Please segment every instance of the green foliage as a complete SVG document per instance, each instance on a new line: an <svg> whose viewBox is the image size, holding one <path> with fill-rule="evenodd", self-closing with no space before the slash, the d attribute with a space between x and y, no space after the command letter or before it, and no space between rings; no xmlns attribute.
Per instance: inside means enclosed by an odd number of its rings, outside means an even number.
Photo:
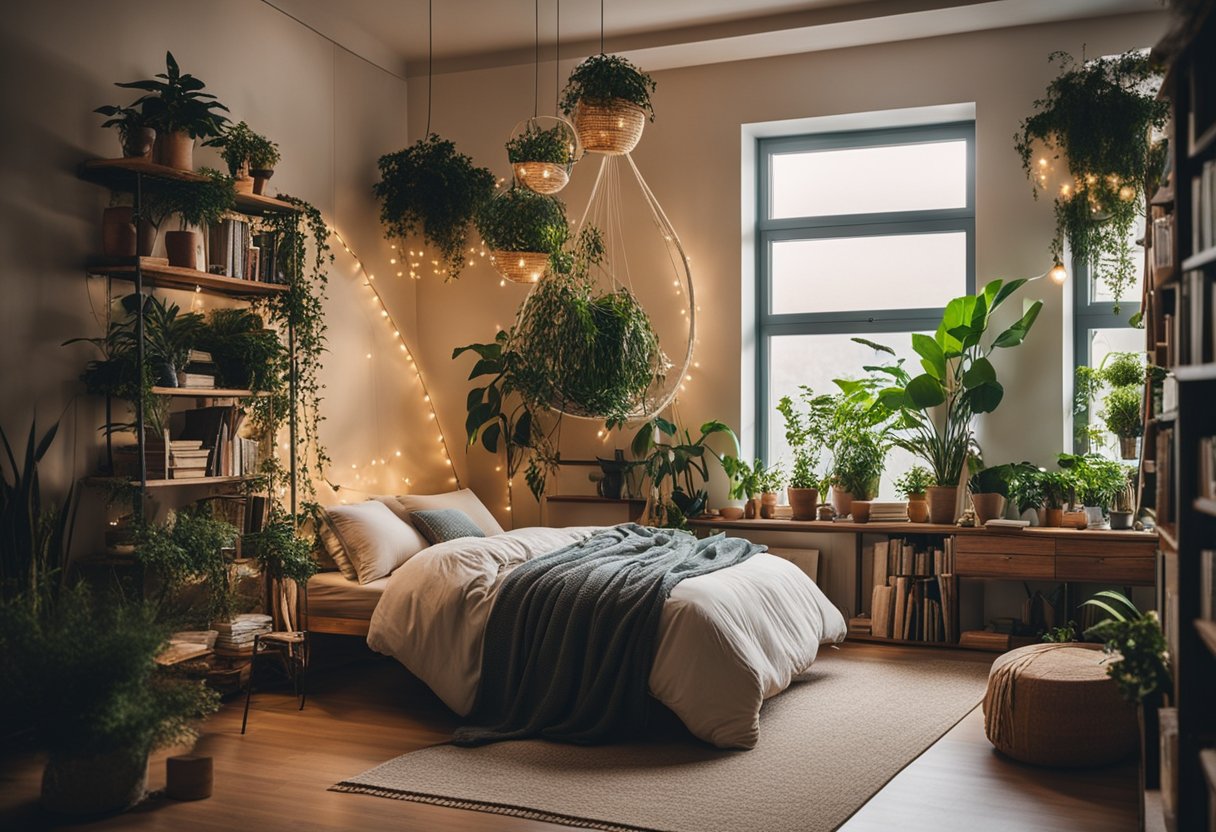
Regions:
<svg viewBox="0 0 1216 832"><path fill-rule="evenodd" d="M1072 181L1054 198L1057 229L1050 251L1059 262L1066 238L1076 258L1090 263L1095 275L1107 285L1115 299L1115 314L1119 313L1119 300L1135 279L1136 262L1128 240L1134 223L1143 210L1145 185L1156 178L1162 154L1151 146L1150 130L1163 128L1168 115L1168 102L1154 95L1160 80L1147 54L1136 52L1078 63L1068 53L1056 52L1049 59L1061 66L1061 74L1048 85L1045 98L1035 101L1036 113L1023 121L1014 145L1032 182L1041 174L1036 146L1041 142L1055 158L1064 155Z"/></svg>
<svg viewBox="0 0 1216 832"><path fill-rule="evenodd" d="M915 465L902 475L894 482L897 493L908 499L913 495L924 495L928 487L935 485L936 481L931 471L921 465Z"/></svg>
<svg viewBox="0 0 1216 832"><path fill-rule="evenodd" d="M150 126L141 109L134 107L127 107L111 105L105 105L95 109L94 112L108 117L102 125L103 128L115 127L119 133L121 142L125 145L129 137L134 131Z"/></svg>
<svg viewBox="0 0 1216 832"><path fill-rule="evenodd" d="M654 121L654 113L650 97L657 87L653 79L624 58L614 55L606 55L601 53L587 58L573 70L563 91L560 104L564 113L571 115L580 100L601 105L618 98L640 107L649 114L650 121Z"/></svg>
<svg viewBox="0 0 1216 832"><path fill-rule="evenodd" d="M719 459L729 481L729 499L743 499L750 500L762 492L761 483L761 477L765 471L763 461L758 459L751 463L734 456L726 455Z"/></svg>
<svg viewBox="0 0 1216 832"><path fill-rule="evenodd" d="M569 232L564 205L554 197L538 194L524 187L514 185L481 204L475 216L475 224L487 247L494 250L513 252L541 252L553 254L565 245Z"/></svg>
<svg viewBox="0 0 1216 832"><path fill-rule="evenodd" d="M206 227L218 223L235 205L236 194L233 180L219 171L209 168L202 168L197 172L207 177L203 182L168 180L159 181L146 187L143 205L143 212L152 224L159 227L168 216L175 214L179 216L181 230L187 230L189 226Z"/></svg>
<svg viewBox="0 0 1216 832"><path fill-rule="evenodd" d="M1108 430L1121 438L1135 437L1143 435L1142 398L1142 389L1138 384L1113 388L1104 398L1102 418Z"/></svg>
<svg viewBox="0 0 1216 832"><path fill-rule="evenodd" d="M833 456L830 474L834 485L861 500L870 499L876 496L889 445L883 423L889 415L864 396L839 394L833 397L834 408L827 441Z"/></svg>
<svg viewBox="0 0 1216 832"><path fill-rule="evenodd" d="M169 619L205 624L210 621L229 619L233 613L233 597L229 582L229 560L221 550L235 546L237 530L225 521L215 518L203 507L179 510L166 526L146 525L137 533L136 556L144 566L160 583L158 606ZM199 580L206 586L206 607L202 610L189 609L182 590Z"/></svg>
<svg viewBox="0 0 1216 832"><path fill-rule="evenodd" d="M999 494L1008 498L1014 483L1021 478L1031 477L1039 471L1036 467L1027 462L1021 463L1009 463L988 467L982 467L971 476L968 484L970 492L980 494Z"/></svg>
<svg viewBox="0 0 1216 832"><path fill-rule="evenodd" d="M1037 479L1046 507L1053 509L1061 509L1076 503L1077 482L1074 474L1070 469L1051 472L1041 471Z"/></svg>
<svg viewBox="0 0 1216 832"><path fill-rule="evenodd" d="M643 464L643 470L654 494L663 495L666 481L671 480L671 497L655 505L656 525L674 528L687 528L687 519L703 512L709 495L704 486L709 477L708 456L717 460L731 476L727 461L733 457L720 455L707 443L715 436L727 436L736 457L739 453L738 437L730 427L719 421L710 421L701 426L699 435L695 441L689 431L659 416L641 425L631 444L632 455ZM763 485L756 471L756 486Z"/></svg>
<svg viewBox="0 0 1216 832"><path fill-rule="evenodd" d="M193 740L197 720L217 710L220 698L203 683L157 667L153 659L166 643L167 632L156 622L152 607L115 598L97 599L82 585L64 590L57 603L36 606L29 597L0 600L0 708L6 714L20 714L24 726L34 728L41 745L52 754L81 755L128 753L136 760L156 748Z"/></svg>
<svg viewBox="0 0 1216 832"><path fill-rule="evenodd" d="M1138 385L1143 385L1145 381L1145 362L1143 353L1129 352L1115 352L1107 355L1102 364L1101 371L1103 380L1112 387L1120 387Z"/></svg>
<svg viewBox="0 0 1216 832"><path fill-rule="evenodd" d="M458 277L466 261L465 253L468 228L480 206L493 195L495 179L490 170L474 166L471 157L457 153L454 143L432 134L403 150L379 158L380 181L373 188L381 207L380 215L387 239L402 242L419 231L427 243L437 248L436 267L450 280Z"/></svg>
<svg viewBox="0 0 1216 832"><path fill-rule="evenodd" d="M565 167L574 161L574 137L570 128L563 123L556 124L551 128L542 128L530 122L524 132L511 138L505 145L509 160L512 164L530 162L550 163Z"/></svg>
<svg viewBox="0 0 1216 832"><path fill-rule="evenodd" d="M228 120L219 111L227 112L228 108L216 100L214 95L203 91L205 86L203 81L189 74L182 74L171 52L166 52L166 72L157 74L154 79L117 83L118 87L140 90L146 93L130 106L140 108L147 125L155 128L161 136L180 131L186 132L193 138L212 140L221 137Z"/></svg>
<svg viewBox="0 0 1216 832"><path fill-rule="evenodd" d="M827 445L835 404L832 396L815 394L809 387L802 385L799 389L799 401L802 407L796 407L792 396L783 396L776 407L784 419L786 440L793 453L793 466L790 478L790 486L794 488L815 488L818 482L817 470L820 464L822 453Z"/></svg>
<svg viewBox="0 0 1216 832"><path fill-rule="evenodd" d="M892 429L891 442L925 460L941 486L958 485L968 457L977 450L972 425L974 416L996 410L1005 395L990 358L994 350L1016 347L1026 339L1042 307L1042 301L1024 303L1021 318L985 344L993 314L1026 282L1025 278L1008 282L993 280L979 294L951 299L933 337L914 332L911 344L921 360L922 373L914 376L905 367L902 359L890 365L866 367L871 376L860 381L836 381L845 393L886 412ZM853 339L893 356L892 349L861 339Z"/></svg>
<svg viewBox="0 0 1216 832"><path fill-rule="evenodd" d="M785 485L787 480L785 471L782 465L776 464L759 472L757 479L757 484L762 494L778 493Z"/></svg>
<svg viewBox="0 0 1216 832"><path fill-rule="evenodd" d="M280 520L266 525L261 532L245 535L242 539L242 552L256 560L263 575L273 580L291 580L303 585L318 570L317 564L312 555L312 543L297 536L294 524L288 520Z"/></svg>
<svg viewBox="0 0 1216 832"><path fill-rule="evenodd" d="M1086 635L1101 639L1110 660L1107 667L1108 674L1115 680L1124 699L1137 704L1146 700L1157 701L1171 693L1173 685L1167 645L1156 611L1141 613L1131 601L1122 594L1108 590L1099 592L1082 605L1096 607L1110 616L1086 630Z"/></svg>
<svg viewBox="0 0 1216 832"><path fill-rule="evenodd" d="M1046 643L1070 643L1078 641L1077 634L1077 626L1075 622L1071 621L1064 625L1049 628L1042 634L1042 641Z"/></svg>
<svg viewBox="0 0 1216 832"><path fill-rule="evenodd" d="M1043 479L1044 471L1032 465L1023 464L1017 467L1009 481L1009 497L1014 503L1019 514L1029 509L1038 509L1043 507L1045 502L1045 493Z"/></svg>
<svg viewBox="0 0 1216 832"><path fill-rule="evenodd" d="M244 168L246 172L251 170L272 169L280 158L278 145L263 136L252 131L245 122L241 121L227 130L222 137L212 143L222 148L221 154L232 176L236 177Z"/></svg>
<svg viewBox="0 0 1216 832"><path fill-rule="evenodd" d="M280 389L284 383L282 372L286 351L277 332L266 328L261 315L248 308L215 308L208 313L207 322L197 340L197 347L210 353L218 369L224 387L247 389L257 392L270 392Z"/></svg>
<svg viewBox="0 0 1216 832"><path fill-rule="evenodd" d="M1128 479L1128 467L1119 462L1094 454L1081 455L1061 454L1059 458L1060 467L1070 474L1077 498L1083 506L1110 508L1115 500L1126 487Z"/></svg>

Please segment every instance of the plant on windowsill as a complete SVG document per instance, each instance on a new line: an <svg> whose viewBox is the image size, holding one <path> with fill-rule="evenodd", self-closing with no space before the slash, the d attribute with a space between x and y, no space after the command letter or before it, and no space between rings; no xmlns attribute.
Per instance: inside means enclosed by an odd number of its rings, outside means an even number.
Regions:
<svg viewBox="0 0 1216 832"><path fill-rule="evenodd" d="M913 377L900 358L895 364L873 369L869 377L858 381L836 381L846 395L864 397L888 413L891 419L891 442L924 460L933 473L937 483L929 492L931 520L938 523L953 523L958 486L962 483L968 457L978 450L973 426L976 416L996 410L1005 395L990 357L994 350L1013 348L1024 342L1041 309L1042 301L1024 302L1022 316L1000 334L985 343L993 315L1027 280L990 281L979 294L951 299L933 337L914 332L911 344L921 359L923 372ZM854 340L894 356L893 349L862 339Z"/></svg>
<svg viewBox="0 0 1216 832"><path fill-rule="evenodd" d="M425 242L436 249L435 256L419 254L420 263L432 262L434 273L443 274L445 281L458 278L467 260L466 244L469 227L480 205L492 197L496 179L489 169L475 166L469 156L458 153L454 144L432 133L403 150L381 156L378 163L381 179L374 185L374 193L380 202L380 216L386 238L395 243L401 256L408 238L417 233L421 234Z"/></svg>
<svg viewBox="0 0 1216 832"><path fill-rule="evenodd" d="M730 499L744 501L743 519L755 519L759 514L759 496L761 492L761 481L765 469L762 460L757 459L750 463L738 457L728 455L721 458L721 465L728 478L729 489L728 494Z"/></svg>
<svg viewBox="0 0 1216 832"><path fill-rule="evenodd" d="M1103 398L1103 411L1101 415L1106 428L1118 438L1121 459L1137 459L1137 440L1144 434L1143 416L1142 385L1136 384L1114 388Z"/></svg>
<svg viewBox="0 0 1216 832"><path fill-rule="evenodd" d="M907 500L909 520L915 523L928 522L929 516L928 505L926 499L926 489L936 483L931 471L923 466L915 465L894 481L896 492Z"/></svg>
<svg viewBox="0 0 1216 832"><path fill-rule="evenodd" d="M735 454L739 453L738 437L732 429L724 423L714 420L701 425L699 436L694 440L690 431L659 416L642 425L631 442L631 454L641 462L648 485L648 499L644 521L649 525L673 528L687 528L687 520L703 513L708 501L707 483L709 478L708 456L719 461L730 476L726 461L733 457L720 455L708 443L715 436L726 436Z"/></svg>
<svg viewBox="0 0 1216 832"><path fill-rule="evenodd" d="M638 144L647 118L654 121L654 112L650 97L656 87L654 80L623 57L601 53L587 58L573 70L563 91L560 104L564 114L571 116L581 144L587 151L612 155L628 153Z"/></svg>
<svg viewBox="0 0 1216 832"><path fill-rule="evenodd" d="M791 396L783 396L776 407L784 419L786 440L793 454L793 462L788 489L788 495L793 520L815 520L819 498L829 496L818 491L818 471L834 407L832 396L815 394L810 388L802 384L799 391L800 410Z"/></svg>
<svg viewBox="0 0 1216 832"><path fill-rule="evenodd" d="M564 206L557 198L538 194L525 187L513 185L480 205L475 216L475 225L490 253L494 266L502 276L516 283L529 285L538 281L548 268L551 259L566 244L569 232Z"/></svg>
<svg viewBox="0 0 1216 832"><path fill-rule="evenodd" d="M760 516L764 519L775 519L779 497L779 492L787 480L784 468L781 464L776 464L759 472L757 479L757 485L760 491Z"/></svg>
<svg viewBox="0 0 1216 832"><path fill-rule="evenodd" d="M1101 528L1105 523L1105 512L1110 509L1118 495L1126 486L1128 475L1127 467L1121 463L1095 454L1078 455L1062 454L1058 457L1060 467L1072 473L1076 489L1076 497L1085 508L1089 528Z"/></svg>
<svg viewBox="0 0 1216 832"><path fill-rule="evenodd" d="M1113 403L1117 412L1114 422L1120 428L1116 431L1104 414L1100 414L1107 423L1108 430L1118 438L1120 454L1125 460L1137 457L1136 440L1144 431L1137 402L1133 419L1130 393L1134 392L1138 402L1145 384L1147 370L1143 354L1134 352L1116 352L1108 354L1097 368L1079 366L1075 372L1074 418L1077 425L1077 447L1086 451L1096 449L1107 439L1094 425L1090 417L1094 403L1105 386L1112 391L1128 387L1132 392L1120 393ZM1107 403L1108 412L1112 407Z"/></svg>
<svg viewBox="0 0 1216 832"><path fill-rule="evenodd" d="M1014 143L1028 177L1034 183L1036 199L1040 190L1054 190L1056 233L1049 250L1060 263L1066 239L1075 258L1089 263L1114 297L1116 315L1123 295L1135 280L1136 265L1130 242L1133 225L1144 209L1145 184L1156 178L1162 166L1164 148L1151 142L1151 133L1165 127L1170 103L1155 96L1161 79L1145 51L1134 51L1117 56L1079 62L1065 52L1054 52L1048 60L1061 66L1061 74L1049 84L1044 98L1035 102L1035 113L1023 121ZM1061 163L1067 170L1054 171Z"/></svg>

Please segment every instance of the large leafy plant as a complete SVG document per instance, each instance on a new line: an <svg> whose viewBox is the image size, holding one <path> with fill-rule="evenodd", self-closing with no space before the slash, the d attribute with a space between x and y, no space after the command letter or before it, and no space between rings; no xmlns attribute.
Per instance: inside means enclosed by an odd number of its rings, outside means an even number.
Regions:
<svg viewBox="0 0 1216 832"><path fill-rule="evenodd" d="M476 227L487 247L497 251L557 253L565 244L569 233L568 224L563 203L553 197L539 194L523 187L513 185L480 205L475 216Z"/></svg>
<svg viewBox="0 0 1216 832"><path fill-rule="evenodd" d="M563 91L560 104L564 113L568 115L573 113L579 101L603 105L615 100L623 100L639 107L649 114L650 121L654 121L654 113L650 98L656 87L654 80L622 56L600 54L587 58L573 70Z"/></svg>
<svg viewBox="0 0 1216 832"><path fill-rule="evenodd" d="M1066 239L1075 258L1088 263L1095 274L1112 291L1117 314L1120 300L1135 279L1136 263L1130 240L1135 219L1143 213L1145 187L1156 177L1164 157L1162 149L1151 144L1151 131L1163 128L1168 115L1168 101L1155 97L1160 80L1145 51L1077 63L1068 53L1054 52L1049 59L1061 66L1061 74L1049 84L1045 97L1035 102L1036 113L1024 120L1014 142L1026 173L1038 190L1056 185L1051 170L1063 155L1068 174L1054 196L1056 232L1049 249L1059 263Z"/></svg>
<svg viewBox="0 0 1216 832"><path fill-rule="evenodd" d="M709 496L704 484L709 480L709 457L726 466L726 460L737 458L739 451L738 437L730 427L719 421L711 421L702 425L695 441L690 431L662 417L656 417L640 426L631 443L631 454L643 463L643 470L655 498L649 520L655 525L676 528L687 528L687 518L695 517L704 510ZM723 436L730 440L734 457L719 455L708 443L714 436ZM751 474L755 489L762 489L771 483L765 478L772 475L758 462ZM727 467L728 476L735 477Z"/></svg>
<svg viewBox="0 0 1216 832"><path fill-rule="evenodd" d="M222 135L229 120L219 112L227 112L228 108L218 101L213 94L204 92L205 83L191 74L183 74L171 52L166 52L166 72L157 74L154 79L117 83L117 87L140 90L146 93L131 106L140 108L147 126L154 127L162 135L177 132L185 132L193 138L206 140L203 144L211 144Z"/></svg>
<svg viewBox="0 0 1216 832"><path fill-rule="evenodd" d="M1082 604L1102 610L1108 617L1086 630L1086 636L1102 639L1108 658L1107 673L1116 682L1124 699L1137 704L1148 700L1157 702L1172 692L1173 684L1167 644L1155 611L1141 612L1127 597L1117 592L1106 590L1097 593Z"/></svg>
<svg viewBox="0 0 1216 832"><path fill-rule="evenodd" d="M973 430L973 417L996 410L1005 395L990 357L995 350L1014 348L1025 340L1042 308L1042 301L1025 302L1021 317L994 338L987 337L994 313L1028 281L1020 279L1007 282L998 279L988 283L979 294L951 299L933 336L914 332L911 344L919 357L922 371L914 376L905 366L903 358L891 365L867 367L871 374L867 379L836 381L846 395L867 397L892 416L890 442L921 458L930 467L939 486L959 485L969 456L977 451ZM857 338L862 343L893 356L893 349Z"/></svg>
<svg viewBox="0 0 1216 832"><path fill-rule="evenodd" d="M255 392L273 392L283 385L282 365L287 353L277 332L266 328L262 316L250 308L214 308L208 313L207 320L197 339L197 348L209 352L219 371L223 386L235 388L248 388Z"/></svg>
<svg viewBox="0 0 1216 832"><path fill-rule="evenodd" d="M784 421L786 440L794 456L789 485L794 488L815 488L819 480L817 471L826 445L834 410L833 397L825 394L816 395L809 386L800 385L797 404L792 396L784 396L778 401L777 409Z"/></svg>
<svg viewBox="0 0 1216 832"><path fill-rule="evenodd" d="M381 203L380 217L388 239L400 243L417 233L438 250L434 261L435 269L449 280L458 277L466 261L466 245L468 228L480 206L492 196L495 184L494 174L486 168L476 167L470 157L457 152L454 144L432 133L404 150L381 156L378 162L381 178L374 186L374 193Z"/></svg>

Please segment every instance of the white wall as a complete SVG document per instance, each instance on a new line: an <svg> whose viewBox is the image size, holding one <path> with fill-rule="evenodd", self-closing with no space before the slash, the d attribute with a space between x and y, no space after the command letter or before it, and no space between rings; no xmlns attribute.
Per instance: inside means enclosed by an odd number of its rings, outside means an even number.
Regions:
<svg viewBox="0 0 1216 832"><path fill-rule="evenodd" d="M679 415L690 426L715 417L737 426L751 420L750 408L741 406L741 349L748 336L740 309L749 302L751 287L740 272L741 126L757 122L944 104L975 103L977 118L977 281L1039 275L1052 266L1046 249L1053 233L1051 204L1034 200L1011 143L1014 132L1056 72L1046 59L1054 50L1107 54L1152 44L1166 25L1164 13L1025 27L655 72L657 122L649 126L633 157L677 229L691 258L700 306L699 369L680 400ZM1067 410L1063 292L1042 280L1022 293L1046 303L1028 343L997 357L998 376L1006 388L1005 404L980 424L980 436L989 460L1026 459L1046 463L1060 450ZM419 285L420 336L448 435L459 436L463 426L466 362L451 368L451 347L492 337L497 327L509 323L525 291L512 285L501 289L489 266L480 264L449 285L428 278ZM503 177L510 173L501 146L517 121L532 114L532 68L523 66L436 76L433 129ZM493 459L477 448L457 464L505 522L505 485ZM594 426L570 424L563 435L562 453L575 458L627 444L627 437L612 437L607 446L596 439ZM576 167L571 185L562 194L574 219L581 214L595 166L591 157ZM420 136L425 122L425 79L411 80L410 135ZM515 524L536 523L536 505L516 488ZM542 70L542 112L552 106L552 68ZM642 216L627 218L626 233L645 234ZM714 497L724 497L720 480Z"/></svg>

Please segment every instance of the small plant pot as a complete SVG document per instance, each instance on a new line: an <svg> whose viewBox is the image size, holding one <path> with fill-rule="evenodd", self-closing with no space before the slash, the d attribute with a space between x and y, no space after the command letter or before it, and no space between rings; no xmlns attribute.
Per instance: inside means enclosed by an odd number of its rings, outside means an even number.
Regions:
<svg viewBox="0 0 1216 832"><path fill-rule="evenodd" d="M497 271L505 278L516 283L528 285L538 282L549 265L550 254L542 252L512 252L497 250L491 250L491 259Z"/></svg>
<svg viewBox="0 0 1216 832"><path fill-rule="evenodd" d="M759 516L761 497L754 497L748 499L744 506L744 519L755 519Z"/></svg>
<svg viewBox="0 0 1216 832"><path fill-rule="evenodd" d="M983 494L978 493L970 495L975 512L977 524L984 525L990 520L1000 518L1004 516L1006 500L1004 496L999 494Z"/></svg>
<svg viewBox="0 0 1216 832"><path fill-rule="evenodd" d="M723 520L732 521L742 519L744 515L745 510L743 506L724 506L719 509L719 514Z"/></svg>
<svg viewBox="0 0 1216 832"><path fill-rule="evenodd" d="M1139 458L1139 437L1132 436L1130 437L1119 437L1119 443L1120 455L1123 460L1134 460Z"/></svg>
<svg viewBox="0 0 1216 832"><path fill-rule="evenodd" d="M821 521L833 521L835 514L830 504L824 503L819 506L816 513L816 520Z"/></svg>
<svg viewBox="0 0 1216 832"><path fill-rule="evenodd" d="M122 142L122 150L124 158L151 158L157 135L157 131L149 126L127 131Z"/></svg>
<svg viewBox="0 0 1216 832"><path fill-rule="evenodd" d="M133 257L137 252L137 231L133 219L133 208L126 206L117 206L104 209L102 227L102 252L105 257Z"/></svg>
<svg viewBox="0 0 1216 832"><path fill-rule="evenodd" d="M771 492L766 492L760 496L760 516L764 519L774 519L778 503L778 494Z"/></svg>
<svg viewBox="0 0 1216 832"><path fill-rule="evenodd" d="M870 501L860 500L853 500L851 508L852 520L857 523L869 523L871 505Z"/></svg>
<svg viewBox="0 0 1216 832"><path fill-rule="evenodd" d="M1064 510L1061 508L1055 508L1047 507L1045 511L1044 521L1043 525L1048 528L1059 528L1063 527L1063 520Z"/></svg>
<svg viewBox="0 0 1216 832"><path fill-rule="evenodd" d="M1109 514L1109 525L1112 530L1132 530L1134 523L1134 512L1130 511L1118 511L1112 510Z"/></svg>
<svg viewBox="0 0 1216 832"><path fill-rule="evenodd" d="M244 177L238 177L233 180L234 189L237 194L253 194L255 181L250 175Z"/></svg>
<svg viewBox="0 0 1216 832"><path fill-rule="evenodd" d="M193 171L193 155L194 139L186 131L176 131L158 137L158 157L160 164L179 170Z"/></svg>
<svg viewBox="0 0 1216 832"><path fill-rule="evenodd" d="M170 266L198 270L200 263L201 235L193 231L177 231L165 232L165 247L168 260Z"/></svg>
<svg viewBox="0 0 1216 832"><path fill-rule="evenodd" d="M913 523L924 523L929 521L929 507L924 494L908 494L908 513L909 521Z"/></svg>
<svg viewBox="0 0 1216 832"><path fill-rule="evenodd" d="M137 236L137 255L143 257L152 257L158 237L158 228L146 219L142 219L139 224Z"/></svg>
<svg viewBox="0 0 1216 832"><path fill-rule="evenodd" d="M833 511L836 516L845 516L850 514L852 510L853 496L850 492L844 490L833 484L830 489L830 501Z"/></svg>
<svg viewBox="0 0 1216 832"><path fill-rule="evenodd" d="M1064 510L1061 517L1061 523L1063 528L1071 528L1081 530L1088 528L1087 515L1084 509L1079 509L1075 510Z"/></svg>
<svg viewBox="0 0 1216 832"><path fill-rule="evenodd" d="M953 524L956 518L955 511L958 493L958 486L931 486L926 489L926 493L929 510L930 522L936 524Z"/></svg>
<svg viewBox="0 0 1216 832"><path fill-rule="evenodd" d="M565 166L549 162L518 162L513 164L516 181L521 185L536 193L544 195L550 195L561 191L569 183L569 174Z"/></svg>
<svg viewBox="0 0 1216 832"><path fill-rule="evenodd" d="M807 521L815 519L819 496L818 488L800 488L788 487L787 494L791 509L791 516L793 520Z"/></svg>
<svg viewBox="0 0 1216 832"><path fill-rule="evenodd" d="M621 99L614 99L596 104L580 99L573 114L573 124L584 150L605 155L623 155L633 150L640 140L646 120L646 113L642 108Z"/></svg>
<svg viewBox="0 0 1216 832"><path fill-rule="evenodd" d="M1085 506L1084 511L1086 518L1086 528L1099 529L1106 526L1106 519L1102 507L1098 506L1097 507Z"/></svg>
<svg viewBox="0 0 1216 832"><path fill-rule="evenodd" d="M257 195L264 195L265 187L267 183L274 173L274 169L264 168L258 169L251 169L250 173L253 179L252 188L252 192Z"/></svg>
<svg viewBox="0 0 1216 832"><path fill-rule="evenodd" d="M96 815L126 810L138 803L146 795L147 775L147 755L116 753L98 755L78 755L52 754L44 770L41 788L41 806L48 812L65 815Z"/></svg>

